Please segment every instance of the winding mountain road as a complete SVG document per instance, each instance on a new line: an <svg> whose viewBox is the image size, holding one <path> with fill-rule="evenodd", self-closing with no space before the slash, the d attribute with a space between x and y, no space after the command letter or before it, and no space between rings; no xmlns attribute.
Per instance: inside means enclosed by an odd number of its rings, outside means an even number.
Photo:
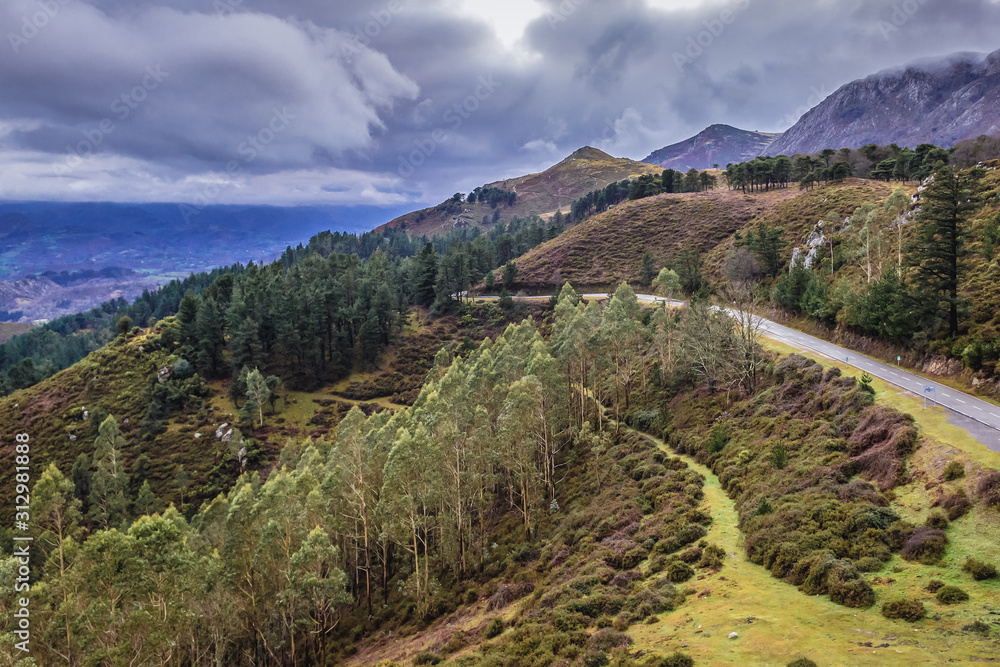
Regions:
<svg viewBox="0 0 1000 667"><path fill-rule="evenodd" d="M926 398L928 403L932 402L971 420L990 430L984 444L995 451L1000 451L1000 407L929 379L894 366L873 359L855 351L842 347L763 318L759 318L760 330L770 338L796 347L803 348L854 367L897 387ZM665 302L672 307L683 307L687 305L684 301L669 300L653 295L637 294L638 300L648 303L658 303ZM581 295L585 299L606 299L609 295L605 293ZM550 295L530 297L511 297L520 300L549 299ZM474 297L479 300L495 300L499 297Z"/></svg>

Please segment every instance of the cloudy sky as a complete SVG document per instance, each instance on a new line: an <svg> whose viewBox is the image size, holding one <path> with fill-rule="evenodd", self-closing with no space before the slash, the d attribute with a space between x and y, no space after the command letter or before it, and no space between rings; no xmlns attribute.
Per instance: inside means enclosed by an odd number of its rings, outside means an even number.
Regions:
<svg viewBox="0 0 1000 667"><path fill-rule="evenodd" d="M585 144L636 159L718 122L760 131L781 131L845 82L918 59L961 51L989 52L1000 48L1000 0L149 0L2 0L0 59L0 200L32 200L371 205L395 208L434 202L485 182L543 169Z"/></svg>

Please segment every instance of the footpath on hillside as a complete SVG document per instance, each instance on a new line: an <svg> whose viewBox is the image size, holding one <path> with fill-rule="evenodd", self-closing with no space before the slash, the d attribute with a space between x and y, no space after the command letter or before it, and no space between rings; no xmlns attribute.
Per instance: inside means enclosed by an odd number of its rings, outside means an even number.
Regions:
<svg viewBox="0 0 1000 667"><path fill-rule="evenodd" d="M676 454L661 439L641 434L665 452L684 461L705 478L703 507L713 518L706 540L724 548L728 557L719 573L704 575L688 583L698 592L676 611L661 616L657 624L634 626L629 629L638 649L668 654L678 649L691 655L698 664L785 665L797 657L806 657L820 665L940 665L950 661L981 662L995 655L996 647L989 641L975 639L967 635L949 636L927 621L915 624L885 619L879 612L880 603L865 611L837 605L824 596L808 596L791 585L773 578L767 570L746 560L735 505L722 488L717 477L707 468L688 456Z"/></svg>

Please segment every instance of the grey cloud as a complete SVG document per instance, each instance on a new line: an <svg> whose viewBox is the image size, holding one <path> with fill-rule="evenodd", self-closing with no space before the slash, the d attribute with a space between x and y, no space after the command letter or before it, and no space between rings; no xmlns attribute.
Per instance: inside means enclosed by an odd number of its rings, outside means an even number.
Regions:
<svg viewBox="0 0 1000 667"><path fill-rule="evenodd" d="M636 159L718 122L765 131L781 130L845 82L920 58L967 50L990 51L1000 47L1000 4L991 0L779 0L707 1L684 10L659 10L643 0L543 0L552 14L539 18L525 30L523 55L507 53L484 22L448 10L459 0L378 0L243 0L221 19L210 0L160 0L138 8L122 0L73 0L18 53L0 59L0 166L0 197L12 196L3 174L23 162L30 173L106 116L117 121L101 150L105 170L76 172L77 192L114 192L114 174L146 171L153 176L147 190L182 198L235 157L242 142L268 125L275 109L289 108L297 119L244 169L255 197L350 198L365 202L418 200L428 203L497 178L538 170L588 142ZM171 74L124 122L109 112L113 100L141 83L145 67L159 65ZM13 0L0 9L0 28L14 29L34 1ZM481 77L492 77L501 85L467 114L454 111L475 94ZM405 177L398 166L419 148L434 146ZM46 178L30 192L40 197L60 179ZM250 197L250 188L236 183L226 197ZM692 41L706 43L693 59L686 52ZM733 14L720 30L723 10ZM691 61L678 67L677 53ZM899 6L917 9L899 16Z"/></svg>

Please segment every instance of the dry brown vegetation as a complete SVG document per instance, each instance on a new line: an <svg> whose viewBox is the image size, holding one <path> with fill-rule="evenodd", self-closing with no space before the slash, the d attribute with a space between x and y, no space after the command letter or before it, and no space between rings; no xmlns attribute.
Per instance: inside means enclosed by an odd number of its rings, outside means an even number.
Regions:
<svg viewBox="0 0 1000 667"><path fill-rule="evenodd" d="M565 213L573 201L595 189L605 187L609 183L646 174L661 174L660 167L623 158L615 158L596 149L586 147L577 151L562 161L543 172L485 184L489 187L511 190L517 193L517 202L513 207L500 207L501 220L508 221L514 217L544 216L562 208ZM444 234L453 229L455 215L443 214L440 206L409 213L392 220L381 228L403 229L414 236ZM490 206L478 203L470 204L463 202L458 216L469 221L472 226L481 226L483 215L492 216L494 211Z"/></svg>

